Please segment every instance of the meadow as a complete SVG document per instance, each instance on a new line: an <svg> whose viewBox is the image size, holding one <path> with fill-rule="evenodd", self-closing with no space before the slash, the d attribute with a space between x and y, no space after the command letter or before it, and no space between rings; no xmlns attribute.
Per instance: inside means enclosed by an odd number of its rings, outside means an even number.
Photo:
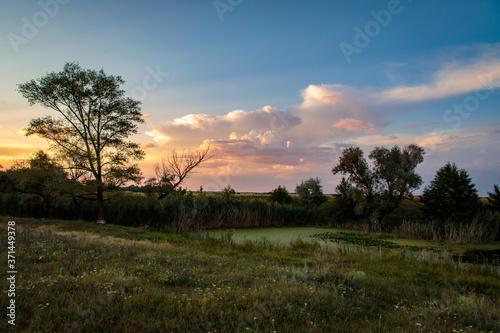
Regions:
<svg viewBox="0 0 500 333"><path fill-rule="evenodd" d="M148 227L133 227L114 225L97 225L91 222L0 217L1 238L7 240L7 221L16 220L16 256L18 273L16 283L16 327L9 325L5 316L0 325L0 331L8 332L294 332L500 332L500 274L498 266L456 262L446 253L467 246L428 241L402 240L392 234L383 236L359 232L360 237L331 230L329 235L346 239L297 238L285 243L238 240L231 228L215 236L203 231L171 233ZM392 247L371 243L370 239L397 243L406 246ZM6 242L2 241L2 262L7 262ZM1 307L6 310L8 297L1 297ZM498 248L498 242L482 246L486 248ZM2 278L2 291L6 290L7 280ZM360 244L354 239L365 239L366 243ZM422 246L417 249L405 245Z"/></svg>

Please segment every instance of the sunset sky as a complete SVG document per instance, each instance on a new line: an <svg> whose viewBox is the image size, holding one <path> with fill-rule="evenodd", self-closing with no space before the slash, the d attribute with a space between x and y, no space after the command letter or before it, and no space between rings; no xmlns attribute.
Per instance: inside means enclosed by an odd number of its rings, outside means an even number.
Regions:
<svg viewBox="0 0 500 333"><path fill-rule="evenodd" d="M230 184L236 191L267 192L282 184L292 193L298 183L310 177L320 177L325 193L333 193L341 177L330 173L344 147L361 146L367 155L376 146L402 146L415 143L426 148L425 160L417 169L427 186L438 168L451 161L468 171L482 197L500 182L500 2L496 0L401 0L305 1L287 0L88 1L66 0L17 1L0 0L0 69L0 164L7 169L15 158L23 158L38 149L47 149L47 143L40 139L25 137L21 130L33 118L57 113L27 103L16 90L18 84L62 69L65 62L77 61L85 69L104 69L107 74L120 75L127 81L123 88L129 96L142 101L142 111L147 120L133 140L142 144L148 156L140 165L145 177L151 176L154 163L174 148L195 150L210 144L213 157L186 182L188 189L195 190L201 185L208 191L217 191Z"/></svg>

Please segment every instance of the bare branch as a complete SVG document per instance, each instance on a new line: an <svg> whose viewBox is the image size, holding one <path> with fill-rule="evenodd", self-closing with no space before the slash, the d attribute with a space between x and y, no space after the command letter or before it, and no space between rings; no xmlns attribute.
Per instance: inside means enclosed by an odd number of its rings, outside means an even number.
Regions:
<svg viewBox="0 0 500 333"><path fill-rule="evenodd" d="M200 165L202 162L207 160L213 156L209 154L210 146L205 147L207 148L194 152L190 152L184 149L181 155L174 149L170 157L166 159L165 156L161 161L155 165L155 172L156 176L155 180L156 186L159 191L159 199L162 199L172 192L194 173L193 169Z"/></svg>

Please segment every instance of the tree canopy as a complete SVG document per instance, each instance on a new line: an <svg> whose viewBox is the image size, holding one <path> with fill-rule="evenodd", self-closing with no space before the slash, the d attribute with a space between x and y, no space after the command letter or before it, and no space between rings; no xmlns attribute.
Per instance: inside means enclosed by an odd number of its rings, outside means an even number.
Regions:
<svg viewBox="0 0 500 333"><path fill-rule="evenodd" d="M144 153L138 144L127 140L130 135L137 133L138 125L144 122L140 109L140 102L125 96L125 92L119 88L125 82L120 76L106 75L104 71L88 70L82 69L78 63L66 63L62 71L49 73L40 78L18 85L18 90L31 105L37 104L57 112L61 116L57 118L48 116L31 120L26 131L27 136L35 135L49 140L61 159L65 160L73 170L89 175L95 182L95 194L98 207L98 222L105 223L104 208L104 193L109 186L118 186L128 181L140 181L140 171L137 166L130 163L144 158Z"/></svg>
<svg viewBox="0 0 500 333"><path fill-rule="evenodd" d="M300 184L296 186L296 192L299 196L299 202L305 204L312 204L319 205L325 201L327 201L323 194L321 182L319 178L313 178L311 177Z"/></svg>
<svg viewBox="0 0 500 333"><path fill-rule="evenodd" d="M55 204L59 196L62 195L66 186L67 177L66 173L63 169L56 161L43 151L39 150L29 157L25 159L16 161L5 173L6 182L4 184L6 191L13 190L17 192L33 195L37 196L43 203L44 207L49 218L53 216Z"/></svg>
<svg viewBox="0 0 500 333"><path fill-rule="evenodd" d="M347 175L343 180L340 190L345 201L349 195L356 204L355 212L360 216L365 216L380 224L384 217L396 209L404 198L411 196L413 191L419 188L422 183L422 179L415 171L417 166L423 162L424 149L414 144L402 148L395 146L391 149L383 147L375 147L368 157L372 162L372 168L367 162L360 147L352 147L345 149L336 166L332 169L332 173Z"/></svg>

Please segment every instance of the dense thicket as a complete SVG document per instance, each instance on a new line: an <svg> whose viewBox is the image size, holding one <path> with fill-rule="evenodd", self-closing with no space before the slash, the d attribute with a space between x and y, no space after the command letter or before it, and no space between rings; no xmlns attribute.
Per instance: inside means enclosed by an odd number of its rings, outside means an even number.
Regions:
<svg viewBox="0 0 500 333"><path fill-rule="evenodd" d="M327 203L320 206L284 205L274 203L261 199L243 199L233 196L180 194L168 196L162 200L137 194L123 194L106 199L106 213L108 217L108 223L131 226L146 226L163 227L175 230L180 230L206 228L228 228L253 227L320 225L327 225L333 223L332 216L331 204ZM41 198L36 196L18 193L5 193L0 195L0 214L13 216L43 218L48 217L48 213ZM54 205L55 209L52 217L61 219L78 219L78 214L72 199L62 197ZM91 202L82 202L82 219L89 221L95 221L97 214L97 207Z"/></svg>

